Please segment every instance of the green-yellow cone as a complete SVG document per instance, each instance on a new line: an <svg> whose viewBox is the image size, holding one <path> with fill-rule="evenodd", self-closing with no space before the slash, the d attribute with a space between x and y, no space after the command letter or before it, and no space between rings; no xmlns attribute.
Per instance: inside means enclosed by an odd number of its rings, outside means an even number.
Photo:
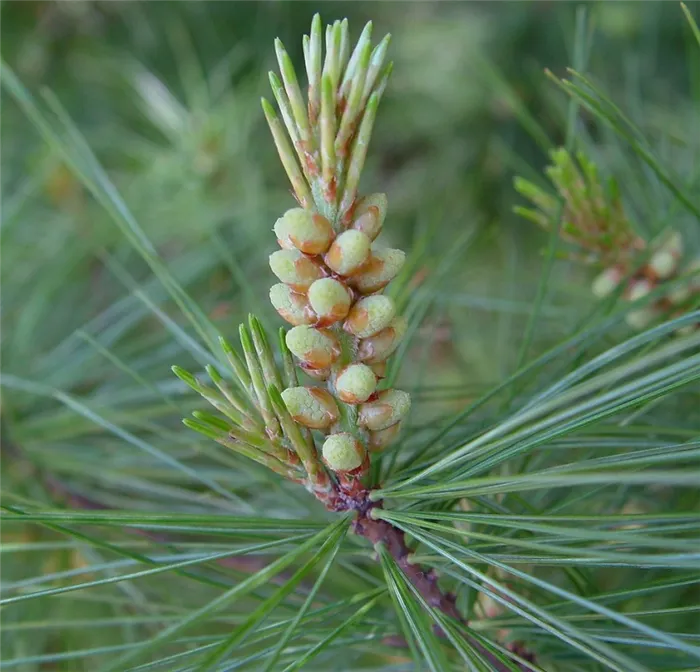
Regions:
<svg viewBox="0 0 700 672"><path fill-rule="evenodd" d="M362 361L368 364L377 364L383 362L393 353L400 343L407 329L407 322L404 318L399 316L394 318L388 326L373 336L362 340L359 345L358 358Z"/></svg>
<svg viewBox="0 0 700 672"><path fill-rule="evenodd" d="M361 271L352 278L352 284L361 294L370 294L379 291L394 279L401 269L405 261L405 254L402 250L389 248L373 249L369 261Z"/></svg>
<svg viewBox="0 0 700 672"><path fill-rule="evenodd" d="M328 429L338 418L339 414L337 405L331 394L325 389L314 387L292 387L285 390L281 393L289 413L295 421L305 426L315 429Z"/></svg>
<svg viewBox="0 0 700 672"><path fill-rule="evenodd" d="M351 434L347 433L338 433L328 436L323 445L322 452L324 460L328 467L334 471L340 473L353 471L358 468L363 464L366 453L364 448L360 442Z"/></svg>
<svg viewBox="0 0 700 672"><path fill-rule="evenodd" d="M287 284L294 290L302 292L307 290L312 283L323 276L323 272L320 266L312 259L296 249L282 249L271 254L269 258L269 264L272 271L282 282Z"/></svg>
<svg viewBox="0 0 700 672"><path fill-rule="evenodd" d="M353 219L352 228L356 230L365 233L373 241L381 232L387 209L387 199L385 194L379 193L375 193L364 197L359 202L353 214Z"/></svg>
<svg viewBox="0 0 700 672"><path fill-rule="evenodd" d="M678 268L681 259L683 248L683 243L681 235L675 231L652 256L649 263L649 268L656 277L662 280L667 279L673 275Z"/></svg>
<svg viewBox="0 0 700 672"><path fill-rule="evenodd" d="M370 367L363 364L351 364L343 369L336 379L335 384L336 391L338 396L343 402L351 404L357 404L365 402L376 391L377 381L376 376Z"/></svg>
<svg viewBox="0 0 700 672"><path fill-rule="evenodd" d="M369 259L370 253L371 240L366 234L355 230L347 230L339 235L333 242L324 259L328 267L340 275L348 276L360 270Z"/></svg>
<svg viewBox="0 0 700 672"><path fill-rule="evenodd" d="M410 408L410 394L400 390L391 389L380 392L376 401L365 403L360 406L358 420L359 424L372 431L383 430L397 423L405 417Z"/></svg>
<svg viewBox="0 0 700 672"><path fill-rule="evenodd" d="M295 292L288 286L280 283L271 287L269 294L271 303L280 316L286 321L294 326L314 324L316 321L316 317L311 308L308 302L307 297L302 294Z"/></svg>
<svg viewBox="0 0 700 672"><path fill-rule="evenodd" d="M313 369L324 369L332 365L340 355L340 348L337 340L330 332L303 325L295 327L288 332L285 339L288 348L306 366Z"/></svg>
<svg viewBox="0 0 700 672"><path fill-rule="evenodd" d="M391 298L383 295L375 295L360 299L352 307L344 326L346 331L360 338L367 338L375 335L389 325L395 314L395 307Z"/></svg>
<svg viewBox="0 0 700 672"><path fill-rule="evenodd" d="M308 291L308 298L310 306L319 318L319 326L329 326L345 318L350 310L351 298L350 294L342 283L332 278L323 278L313 282Z"/></svg>
<svg viewBox="0 0 700 672"><path fill-rule="evenodd" d="M592 284L592 293L597 297L602 299L612 294L619 285L622 279L623 275L622 271L618 268L614 267L606 269L599 275L595 279Z"/></svg>
<svg viewBox="0 0 700 672"><path fill-rule="evenodd" d="M307 254L316 255L325 253L328 249L333 238L333 231L331 225L326 218L319 214L300 208L294 208L287 211L274 225L274 230L280 245L286 249L296 249Z"/></svg>

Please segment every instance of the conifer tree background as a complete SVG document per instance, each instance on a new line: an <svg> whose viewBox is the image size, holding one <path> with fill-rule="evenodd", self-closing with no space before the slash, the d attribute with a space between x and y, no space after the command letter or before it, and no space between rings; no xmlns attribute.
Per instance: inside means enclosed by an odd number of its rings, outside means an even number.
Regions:
<svg viewBox="0 0 700 672"><path fill-rule="evenodd" d="M700 666L700 279L700 37L698 4L644 3L84 3L4 2L2 13L2 611L2 668L22 671L231 670L407 670L688 671ZM302 40L318 10L327 24L348 17L352 45L369 19L377 41L389 31L393 72L383 93L360 183L361 194L387 193L388 205L381 246L407 253L401 271L384 292L407 321L403 339L388 363L381 386L410 392L411 404L398 439L375 455L366 474L374 524L404 532L410 560L385 537L374 546L352 529L353 511L330 511L293 479L297 468L241 448L230 428L236 362L289 382L290 365L276 345L280 319L268 299L276 219L295 205L258 100L269 95L268 70L278 70L273 39L282 38L304 87ZM271 391L266 421L276 422L289 399ZM271 369L264 331L280 372Z"/></svg>

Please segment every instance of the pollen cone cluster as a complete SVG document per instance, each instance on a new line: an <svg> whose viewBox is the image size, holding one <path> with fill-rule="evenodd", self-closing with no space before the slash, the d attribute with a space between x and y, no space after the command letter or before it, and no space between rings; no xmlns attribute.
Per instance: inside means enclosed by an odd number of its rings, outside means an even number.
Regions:
<svg viewBox="0 0 700 672"><path fill-rule="evenodd" d="M700 257L690 261L684 260L683 240L679 232L673 231L651 244L637 235L625 212L615 180L602 181L595 164L581 151L574 156L561 147L551 154L552 164L545 170L556 191L555 195L522 178L515 178L515 188L535 207L516 207L515 212L549 230L559 227L559 236L573 249L562 252L565 256L604 269L592 282L592 293L600 299L618 292L624 301L640 303L626 313L626 322L635 329L644 329L660 319L678 317L696 308L700 292ZM680 329L679 334L700 328L697 322Z"/></svg>
<svg viewBox="0 0 700 672"><path fill-rule="evenodd" d="M617 265L607 268L593 281L592 288L594 294L601 299L616 291L624 284L621 290L623 299L631 302L640 301L656 290L668 287L668 291L664 292L639 309L630 311L626 316L627 323L634 328L643 329L665 316L673 317L683 315L700 296L700 258L684 263L682 238L678 232L672 232L653 252L646 263L642 264L631 276L624 267ZM700 324L692 324L679 330L681 334L700 328Z"/></svg>
<svg viewBox="0 0 700 672"><path fill-rule="evenodd" d="M282 78L269 74L283 124L267 100L262 105L298 204L279 217L273 228L280 249L269 255L270 268L279 281L270 290L270 301L278 313L291 326L285 340L299 367L314 381L309 385L288 387L281 395L294 422L317 432L323 460L343 484L361 480L369 464L368 451L381 451L395 438L411 404L409 394L396 389L381 389L387 360L397 348L407 327L404 319L396 315L395 302L382 291L399 273L405 261L405 252L378 244L387 211L386 195L378 193L360 196L358 186L377 108L392 66L384 64L389 35L373 47L371 41L372 24L366 25L354 49L350 49L347 21L333 23L322 33L320 17L315 16L310 35L303 40L309 93L305 100L289 57L279 41L275 44Z"/></svg>

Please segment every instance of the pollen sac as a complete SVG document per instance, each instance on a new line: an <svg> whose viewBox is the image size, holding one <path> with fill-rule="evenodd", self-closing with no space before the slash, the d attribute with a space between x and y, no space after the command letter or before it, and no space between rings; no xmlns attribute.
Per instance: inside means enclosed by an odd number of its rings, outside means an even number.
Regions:
<svg viewBox="0 0 700 672"><path fill-rule="evenodd" d="M405 254L402 250L389 248L374 249L367 264L352 280L353 285L361 294L370 294L379 291L391 282L400 271L405 261Z"/></svg>
<svg viewBox="0 0 700 672"><path fill-rule="evenodd" d="M389 325L395 314L395 306L393 300L386 296L380 295L373 295L359 300L352 307L344 326L346 331L359 338L367 338L375 335Z"/></svg>
<svg viewBox="0 0 700 672"><path fill-rule="evenodd" d="M382 430L373 431L369 432L369 440L368 445L370 452L380 452L390 445L396 439L400 432L402 423L398 422Z"/></svg>
<svg viewBox="0 0 700 672"><path fill-rule="evenodd" d="M331 394L325 389L314 387L293 387L282 391L282 397L291 416L296 422L312 429L327 429L338 419L339 413L337 405Z"/></svg>
<svg viewBox="0 0 700 672"><path fill-rule="evenodd" d="M336 338L330 333L324 330L314 328L309 326L296 326L287 333L285 339L288 348L302 363L306 369L324 369L329 367L336 361L340 354L340 347Z"/></svg>
<svg viewBox="0 0 700 672"><path fill-rule="evenodd" d="M666 280L673 275L678 268L682 254L682 238L679 233L674 232L652 256L648 265L649 269L657 279Z"/></svg>
<svg viewBox="0 0 700 672"><path fill-rule="evenodd" d="M361 405L359 409L358 424L372 431L384 430L401 421L409 411L411 403L409 394L400 390L391 389L380 392L376 400Z"/></svg>
<svg viewBox="0 0 700 672"><path fill-rule="evenodd" d="M357 404L365 402L376 391L377 379L373 371L369 366L362 364L351 364L343 369L338 376L335 382L335 387L337 395L343 402L350 404Z"/></svg>
<svg viewBox="0 0 700 672"><path fill-rule="evenodd" d="M623 274L621 269L615 267L604 270L599 276L597 276L592 284L592 293L598 298L604 298L612 294L619 285L623 277Z"/></svg>
<svg viewBox="0 0 700 672"><path fill-rule="evenodd" d="M318 317L319 326L328 326L345 318L349 313L351 302L351 295L343 283L331 278L324 278L316 281L311 285L308 291L309 304Z"/></svg>
<svg viewBox="0 0 700 672"><path fill-rule="evenodd" d="M385 194L375 193L362 198L359 202L355 210L352 225L352 229L363 232L373 241L381 232L387 209L387 199Z"/></svg>
<svg viewBox="0 0 700 672"><path fill-rule="evenodd" d="M361 269L369 259L370 255L371 239L362 232L350 229L342 233L334 240L324 258L326 265L341 276L349 276Z"/></svg>
<svg viewBox="0 0 700 672"><path fill-rule="evenodd" d="M371 365L378 364L385 361L396 349L400 343L407 329L407 323L404 317L395 317L388 326L373 336L362 340L359 345L358 356L359 360Z"/></svg>
<svg viewBox="0 0 700 672"><path fill-rule="evenodd" d="M296 249L306 254L316 255L325 253L328 249L333 238L333 232L330 222L324 217L317 213L313 213L301 208L294 208L287 211L274 225L274 231L281 247L288 249Z"/></svg>
<svg viewBox="0 0 700 672"><path fill-rule="evenodd" d="M281 249L270 255L269 260L270 268L277 277L296 291L303 292L307 290L312 283L323 276L323 271L317 262L296 249Z"/></svg>
<svg viewBox="0 0 700 672"><path fill-rule="evenodd" d="M353 471L361 467L365 460L366 454L364 446L351 433L337 433L327 437L322 448L323 459L327 466L332 470L340 473Z"/></svg>
<svg viewBox="0 0 700 672"><path fill-rule="evenodd" d="M287 322L295 326L312 324L316 322L317 318L310 306L307 297L292 290L288 285L279 283L271 287L269 294L272 305L281 317Z"/></svg>

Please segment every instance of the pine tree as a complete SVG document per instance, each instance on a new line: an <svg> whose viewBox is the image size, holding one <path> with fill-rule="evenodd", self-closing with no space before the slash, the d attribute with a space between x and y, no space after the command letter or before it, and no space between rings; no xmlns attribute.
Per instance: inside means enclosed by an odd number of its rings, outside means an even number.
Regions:
<svg viewBox="0 0 700 672"><path fill-rule="evenodd" d="M256 238L242 208L235 243L262 262L241 268L216 233L210 240L239 283L241 302L255 309L233 339L227 320L216 321L230 285L213 271L196 233L166 260L132 211L132 202L152 213L163 166L192 159L182 183L202 192L181 218L195 229L196 217L223 218L219 187L257 180L246 148L227 182L216 149L237 124L201 125L157 87L146 108L172 142L142 176L117 186L55 96L34 97L7 64L1 66L4 89L48 142L41 170L10 204L9 230L12 331L4 340L3 419L5 559L10 566L3 605L3 668L23 670L308 670L680 671L696 669L700 655L697 639L698 571L700 315L697 287L698 174L691 139L666 163L654 143L582 70L588 15L578 11L574 65L566 79L551 77L569 98L566 146L552 150L545 174L516 179L515 189L533 205L516 211L544 228L549 237L537 294L511 339L497 384L461 380L455 388L436 380L440 352L431 338L418 348L421 325L434 305L457 339L464 308L450 296L469 262L473 231L448 230L451 247L430 264L423 251L432 230L404 250L382 245L393 214L386 194L359 191L379 104L390 83L389 36L372 45L372 23L352 46L348 21L314 22L302 45L308 91L281 42L274 43L280 74L269 74L276 107L264 99L262 108L293 193L269 197L281 215ZM128 290L95 316L71 293L52 304L54 286L76 267L92 280L95 260ZM637 173L595 156L600 147L575 122L582 108L620 144ZM29 235L31 254L21 245L43 208L19 220L28 193L44 189L56 229L38 229L54 246L46 253L41 236ZM545 316L558 277L573 278L576 320L563 326ZM644 171L671 204L661 217L639 218L644 187L629 178ZM578 261L596 267L591 291L576 293ZM416 359L428 362L425 385L398 376ZM50 327L63 337L47 351L28 347ZM60 245L66 221L79 227L82 245ZM700 31L686 8L694 52L700 47ZM491 336L483 343L491 360L503 351ZM170 228L183 200L168 206ZM267 257L263 234L279 247ZM110 294L97 278L94 294Z"/></svg>

